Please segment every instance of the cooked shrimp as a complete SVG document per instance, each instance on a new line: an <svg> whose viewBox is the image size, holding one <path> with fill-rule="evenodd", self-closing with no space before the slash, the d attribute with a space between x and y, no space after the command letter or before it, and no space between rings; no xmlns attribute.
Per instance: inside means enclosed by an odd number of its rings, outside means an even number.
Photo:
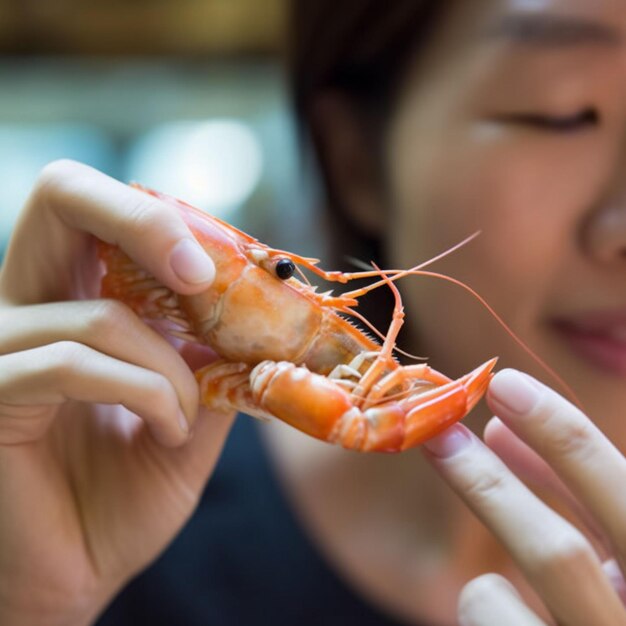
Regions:
<svg viewBox="0 0 626 626"><path fill-rule="evenodd" d="M164 194L144 189L179 211L197 239L216 264L216 280L203 294L188 296L177 294L160 284L117 248L101 242L99 249L106 268L101 295L122 300L143 318L167 320L173 325L169 332L182 339L210 346L221 359L197 372L202 402L209 407L235 409L260 418L277 418L316 438L356 450L397 452L414 447L466 416L486 391L496 359L490 360L455 381L425 364L401 365L394 357L395 344L404 316L400 295L390 273L377 270L349 274L323 271L316 266L317 261L272 248L216 218ZM345 283L355 277L376 276L394 292L395 304L391 325L382 346L346 319L346 315L356 315L354 307L367 288L338 296L320 292L294 275L300 265L326 279Z"/></svg>

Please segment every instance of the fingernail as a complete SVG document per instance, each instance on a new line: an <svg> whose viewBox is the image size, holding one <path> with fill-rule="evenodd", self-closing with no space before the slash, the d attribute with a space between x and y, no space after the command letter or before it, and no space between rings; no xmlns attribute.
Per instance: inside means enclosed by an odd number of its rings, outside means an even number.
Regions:
<svg viewBox="0 0 626 626"><path fill-rule="evenodd" d="M170 262L173 270L178 277L185 282L193 284L198 284L211 281L215 275L215 267L213 261L204 251L195 240L188 238L184 238L175 245L170 255Z"/></svg>
<svg viewBox="0 0 626 626"><path fill-rule="evenodd" d="M178 415L178 421L180 428L184 434L189 435L189 426L186 418L182 410L179 410Z"/></svg>
<svg viewBox="0 0 626 626"><path fill-rule="evenodd" d="M524 415L529 413L533 408L539 399L541 392L539 387L526 375L518 371L510 369L505 369L495 375L490 384L489 391L490 397L514 415Z"/></svg>
<svg viewBox="0 0 626 626"><path fill-rule="evenodd" d="M465 427L459 424L455 424L438 435L425 442L423 446L429 453L438 458L448 458L454 456L463 449L469 446L472 441L472 436L469 430Z"/></svg>

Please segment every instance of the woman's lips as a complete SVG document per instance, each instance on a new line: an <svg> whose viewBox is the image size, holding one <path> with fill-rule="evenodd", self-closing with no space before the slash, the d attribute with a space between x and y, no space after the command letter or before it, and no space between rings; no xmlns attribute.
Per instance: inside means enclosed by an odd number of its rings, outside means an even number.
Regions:
<svg viewBox="0 0 626 626"><path fill-rule="evenodd" d="M606 312L596 313L570 320L560 320L555 323L557 329L573 351L594 365L606 371L622 376L626 376L626 312Z"/></svg>

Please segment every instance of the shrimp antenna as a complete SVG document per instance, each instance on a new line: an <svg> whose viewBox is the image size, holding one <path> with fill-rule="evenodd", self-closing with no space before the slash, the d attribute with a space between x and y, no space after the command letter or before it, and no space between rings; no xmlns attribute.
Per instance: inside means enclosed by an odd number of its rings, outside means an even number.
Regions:
<svg viewBox="0 0 626 626"><path fill-rule="evenodd" d="M310 287L312 287L311 283L310 282L304 273L297 264L296 266L295 264L295 269L299 276L300 276L304 283Z"/></svg>
<svg viewBox="0 0 626 626"><path fill-rule="evenodd" d="M388 275L394 272L402 272L408 270L381 270L380 273L371 269L373 264L368 264L357 258L350 256L345 256L347 260L356 266L366 270L362 272L344 273L350 280L363 278L380 277L381 272ZM480 235L482 231L478 230L453 246L447 249L435 256L419 264L411 269L416 271L421 270L448 256L459 249L472 241ZM379 285L385 284L385 281L380 281Z"/></svg>
<svg viewBox="0 0 626 626"><path fill-rule="evenodd" d="M356 267L369 272L371 271L371 266L362 260L352 256L348 255L344 256L345 260Z"/></svg>
<svg viewBox="0 0 626 626"><path fill-rule="evenodd" d="M477 231L447 250L432 258L407 270L373 270L350 273L324 271L313 263L305 265L307 268L326 280L344 283L354 279L380 277L382 272L388 279L379 280L365 287L342 294L342 298L356 298L388 283L387 280L395 281L409 275L428 276L448 281L461 287L468 292L481 303L507 333L544 371L548 373L574 402L579 408L583 408L582 403L571 387L565 382L561 376L540 357L520 338L514 332L486 301L483 297L468 285L454 278L441 274L424 270L424 268L447 256L465 245L477 237L482 231ZM357 266L361 266L362 261L355 259Z"/></svg>
<svg viewBox="0 0 626 626"><path fill-rule="evenodd" d="M513 340L538 364L552 377L580 409L584 411L582 403L572 388L564 381L562 377L527 345L496 312L487 301L468 285L457 279L443 274L419 269L420 265L406 270L382 270L388 279L378 281L361 289L352 291L341 295L354 298L386 284L389 280L394 282L406 276L413 275L437 278L455 284L471 294L494 318Z"/></svg>
<svg viewBox="0 0 626 626"><path fill-rule="evenodd" d="M383 342L385 339L385 335L379 330L366 318L355 310L348 307L345 307L336 309L340 312L346 315L356 317L361 322ZM407 352L403 350L396 345L393 349L396 352L412 360L421 361L428 360L428 357L422 357Z"/></svg>
<svg viewBox="0 0 626 626"><path fill-rule="evenodd" d="M361 260L350 257L347 258L359 267L366 267L368 271L356 272L326 271L317 266L318 260L298 256L291 253L279 251L280 253L290 257L296 263L301 265L324 280L332 282L346 283L352 280L366 278L376 277L380 278L381 274L389 275L395 272L402 272L406 270L386 270L378 271L370 269L370 265L364 264ZM416 266L413 270L420 270L451 254L467 244L480 235L482 231L477 231L453 246L428 260ZM383 280L381 284L385 284Z"/></svg>

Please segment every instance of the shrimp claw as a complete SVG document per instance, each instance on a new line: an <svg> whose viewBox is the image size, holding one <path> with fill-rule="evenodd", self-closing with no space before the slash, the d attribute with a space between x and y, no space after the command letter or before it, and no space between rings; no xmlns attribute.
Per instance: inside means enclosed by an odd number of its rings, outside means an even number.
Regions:
<svg viewBox="0 0 626 626"><path fill-rule="evenodd" d="M226 371L222 365L212 365L197 373L204 402L213 405L231 406L236 398L240 409L261 418L274 416L313 437L360 451L399 452L419 445L461 419L473 408L485 392L497 359L492 359L457 380L444 381L442 375L425 365L416 366L406 374L407 382L416 388L402 397L376 403L364 410L355 405L354 396L334 380L288 362L263 361L250 372L249 385L246 376L237 378L233 373L241 375L242 369Z"/></svg>

